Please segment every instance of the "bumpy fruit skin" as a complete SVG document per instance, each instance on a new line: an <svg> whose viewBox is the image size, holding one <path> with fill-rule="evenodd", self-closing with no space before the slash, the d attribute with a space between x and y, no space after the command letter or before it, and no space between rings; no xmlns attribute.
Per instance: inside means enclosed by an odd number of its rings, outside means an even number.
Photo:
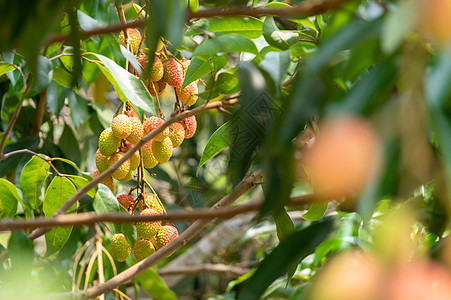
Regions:
<svg viewBox="0 0 451 300"><path fill-rule="evenodd" d="M186 118L183 120L178 123L180 123L184 126L185 130L185 139L188 139L194 136L195 133L197 128L197 122L195 117L193 114L193 116Z"/></svg>
<svg viewBox="0 0 451 300"><path fill-rule="evenodd" d="M177 229L173 226L169 225L166 225L161 227L156 236L156 248L159 249L161 248L177 237L178 237L178 233Z"/></svg>
<svg viewBox="0 0 451 300"><path fill-rule="evenodd" d="M143 158L143 162L144 168L151 168L155 167L158 163L158 162L155 157L152 150L152 145L153 141L152 140L148 142L141 148Z"/></svg>
<svg viewBox="0 0 451 300"><path fill-rule="evenodd" d="M123 179L127 176L130 171L130 160L126 160L112 175L112 177L118 180L122 180ZM111 158L111 164L113 164L118 161L123 157L123 154L121 153L115 153Z"/></svg>
<svg viewBox="0 0 451 300"><path fill-rule="evenodd" d="M157 81L154 82L149 80L147 84L147 87L151 95L154 97L162 95L166 88L167 84L167 83L163 77L161 80ZM156 89L156 93L155 91Z"/></svg>
<svg viewBox="0 0 451 300"><path fill-rule="evenodd" d="M155 158L159 163L164 163L168 161L172 155L173 149L172 143L170 138L168 137L161 141L162 142L154 141L152 143L152 151Z"/></svg>
<svg viewBox="0 0 451 300"><path fill-rule="evenodd" d="M138 238L134 246L133 250L135 254L136 260L140 261L146 258L151 255L156 251L154 246L150 240L148 239Z"/></svg>
<svg viewBox="0 0 451 300"><path fill-rule="evenodd" d="M185 130L183 126L179 123L174 123L169 126L170 133L168 137L170 138L172 143L172 147L175 148L181 145L185 137Z"/></svg>
<svg viewBox="0 0 451 300"><path fill-rule="evenodd" d="M154 209L156 211L161 214L162 212L163 214L164 210L159 201L156 195L152 193L148 193L144 195L144 203L143 205L142 200L139 204L139 210L142 211L148 208Z"/></svg>
<svg viewBox="0 0 451 300"><path fill-rule="evenodd" d="M127 259L131 252L131 247L128 242L123 233L117 233L112 237L110 247L110 251L113 258L118 261L121 262L125 261Z"/></svg>
<svg viewBox="0 0 451 300"><path fill-rule="evenodd" d="M188 68L191 62L191 60L188 60L184 58L181 61L183 70L183 74L185 75Z"/></svg>
<svg viewBox="0 0 451 300"><path fill-rule="evenodd" d="M95 159L96 165L99 172L103 172L111 165L110 162L110 157L108 156L103 155L99 150L96 151Z"/></svg>
<svg viewBox="0 0 451 300"><path fill-rule="evenodd" d="M142 56L137 59L142 68L143 74L142 79L145 80L149 79L152 81L156 82L162 79L164 75L164 68L163 64L161 60L158 56L155 56L152 68L151 68L149 76L145 74L148 62L148 56Z"/></svg>
<svg viewBox="0 0 451 300"><path fill-rule="evenodd" d="M110 176L99 182L101 183L108 187L112 192L114 195L115 191L115 187L113 179L111 176ZM92 173L92 177L95 178L99 176L100 174L99 170L97 169Z"/></svg>
<svg viewBox="0 0 451 300"><path fill-rule="evenodd" d="M117 199L121 206L125 208L127 210L131 209L130 208L133 204L135 200L134 200L133 196L132 196L128 194L122 194L117 196Z"/></svg>
<svg viewBox="0 0 451 300"><path fill-rule="evenodd" d="M197 93L198 95L198 88L197 83L194 81L187 86L182 90L176 89L176 93L182 103L190 106L194 104L195 104L198 98Z"/></svg>
<svg viewBox="0 0 451 300"><path fill-rule="evenodd" d="M131 169L126 175L124 178L120 179L117 179L122 182L126 182L130 181L133 177L133 172Z"/></svg>
<svg viewBox="0 0 451 300"><path fill-rule="evenodd" d="M133 171L137 169L140 163L140 158L139 151L137 151L133 153L133 154L130 158L130 170ZM126 146L122 148L122 152L125 153L129 151L133 146L132 144L126 144Z"/></svg>
<svg viewBox="0 0 451 300"><path fill-rule="evenodd" d="M180 88L181 87L184 80L184 74L182 66L178 61L172 58L168 58L164 64L164 77L167 83L171 86L176 88Z"/></svg>
<svg viewBox="0 0 451 300"><path fill-rule="evenodd" d="M131 132L131 130L130 121L128 116L124 114L120 114L113 118L111 125L111 128L114 136L118 139L123 139L128 137Z"/></svg>
<svg viewBox="0 0 451 300"><path fill-rule="evenodd" d="M159 230L161 227L161 221L156 221L152 222L137 222L135 225L138 237L140 237L144 239L149 239L156 235L156 234ZM144 210L139 214L142 215L159 215L160 213L153 209L149 208Z"/></svg>
<svg viewBox="0 0 451 300"><path fill-rule="evenodd" d="M130 117L129 120L130 120L131 130L130 134L127 138L127 141L132 144L136 144L144 135L145 134L143 125L138 117Z"/></svg>
<svg viewBox="0 0 451 300"><path fill-rule="evenodd" d="M128 28L127 31L128 38L130 42L131 46L131 52L133 53L137 51L141 42L141 35L139 31L134 28ZM123 46L126 47L125 38L123 31L121 31L118 38L119 43Z"/></svg>
<svg viewBox="0 0 451 300"><path fill-rule="evenodd" d="M138 118L138 116L136 112L132 107L128 112L125 113L131 118L134 117Z"/></svg>
<svg viewBox="0 0 451 300"><path fill-rule="evenodd" d="M157 128L162 124L164 123L164 120L158 117L152 116L151 117L146 119L144 123L144 129L146 133L150 133L151 132ZM168 127L166 127L163 131L153 138L154 141L162 141L168 136L170 132Z"/></svg>
<svg viewBox="0 0 451 300"><path fill-rule="evenodd" d="M100 134L99 141L99 149L100 153L106 156L110 156L115 153L118 148L119 148L121 140L114 137L113 133L111 128L107 128Z"/></svg>

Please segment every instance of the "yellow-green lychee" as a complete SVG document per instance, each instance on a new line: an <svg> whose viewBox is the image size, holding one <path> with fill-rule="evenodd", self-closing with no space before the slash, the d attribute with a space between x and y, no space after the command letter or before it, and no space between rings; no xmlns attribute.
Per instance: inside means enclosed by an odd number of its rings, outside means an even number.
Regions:
<svg viewBox="0 0 451 300"><path fill-rule="evenodd" d="M173 149L171 139L168 137L161 141L162 142L154 141L152 143L152 151L155 158L159 163L164 163L168 161L172 155Z"/></svg>
<svg viewBox="0 0 451 300"><path fill-rule="evenodd" d="M160 213L164 213L164 208L162 207L158 198L155 194L151 193L146 193L144 196L144 201L141 201L139 204L139 210L142 211L148 208L151 208L155 210Z"/></svg>
<svg viewBox="0 0 451 300"><path fill-rule="evenodd" d="M138 237L144 238L145 239L149 239L153 237L157 233L161 226L161 221L155 221L151 222L138 222L135 224L136 230ZM140 213L140 215L144 216L155 215L159 215L160 213L153 209L149 208L147 208Z"/></svg>
<svg viewBox="0 0 451 300"><path fill-rule="evenodd" d="M176 88L180 88L181 87L184 80L184 74L182 65L175 59L173 58L168 58L164 63L164 77L166 82L171 86Z"/></svg>
<svg viewBox="0 0 451 300"><path fill-rule="evenodd" d="M147 118L144 123L144 129L146 133L150 133L151 132L160 126L164 123L164 120L160 118L155 116L150 116L152 117ZM154 141L162 141L168 136L170 132L168 127L166 127L163 131L153 138Z"/></svg>
<svg viewBox="0 0 451 300"><path fill-rule="evenodd" d="M166 245L178 236L178 232L176 228L170 225L166 225L161 227L160 228L157 233L156 238L156 248L159 249Z"/></svg>
<svg viewBox="0 0 451 300"><path fill-rule="evenodd" d="M130 160L126 160L123 164L119 166L119 167L112 175L112 177L118 180L122 180L123 179L127 176L130 171ZM115 153L111 158L111 164L113 164L120 160L123 156L123 153Z"/></svg>
<svg viewBox="0 0 451 300"><path fill-rule="evenodd" d="M128 28L127 31L128 38L131 46L131 52L134 53L137 51L140 45L141 41L141 35L139 31L137 29L133 28ZM119 43L123 46L126 47L125 37L123 31L121 31L118 38Z"/></svg>
<svg viewBox="0 0 451 300"><path fill-rule="evenodd" d="M133 171L137 169L140 163L140 158L139 151L135 151L130 158L130 170ZM127 144L126 146L122 148L122 152L126 153L127 152L134 146L131 144Z"/></svg>
<svg viewBox="0 0 451 300"><path fill-rule="evenodd" d="M131 247L128 242L124 234L122 233L118 233L112 236L110 247L110 252L113 258L118 261L121 262L125 261L129 256L131 252Z"/></svg>
<svg viewBox="0 0 451 300"><path fill-rule="evenodd" d="M133 250L135 254L136 260L140 261L146 258L151 255L155 252L155 248L152 242L148 239L138 238L134 246Z"/></svg>
<svg viewBox="0 0 451 300"><path fill-rule="evenodd" d="M130 122L131 128L130 135L126 138L128 142L132 144L136 144L144 135L145 134L143 125L138 117L130 117Z"/></svg>
<svg viewBox="0 0 451 300"><path fill-rule="evenodd" d="M145 168L151 168L155 167L158 163L158 162L153 154L152 147L152 145L153 141L151 140L145 144L141 149L143 160L144 169Z"/></svg>
<svg viewBox="0 0 451 300"><path fill-rule="evenodd" d="M163 64L158 56L155 56L152 68L151 67L149 77L145 74L148 62L148 56L142 56L138 58L138 61L142 67L143 75L142 77L144 81L148 79L152 81L156 82L162 79L164 74L164 69Z"/></svg>
<svg viewBox="0 0 451 300"><path fill-rule="evenodd" d="M95 160L97 168L100 171L98 172L103 172L108 169L111 164L110 163L110 156L106 156L101 153L100 150L97 150L95 156Z"/></svg>
<svg viewBox="0 0 451 300"><path fill-rule="evenodd" d="M153 81L149 80L147 84L147 88L148 88L150 94L154 97L156 97L156 95L160 96L165 90L167 85L167 83L163 77L161 80L157 81Z"/></svg>
<svg viewBox="0 0 451 300"><path fill-rule="evenodd" d="M130 121L128 116L124 114L120 114L113 118L111 125L111 127L114 137L118 139L123 139L128 137L131 131Z"/></svg>
<svg viewBox="0 0 451 300"><path fill-rule="evenodd" d="M130 170L126 175L126 176L121 179L117 179L122 182L126 182L130 181L133 177L133 170Z"/></svg>
<svg viewBox="0 0 451 300"><path fill-rule="evenodd" d="M194 105L198 98L198 87L196 81L193 81L182 90L176 89L176 93L181 102L189 106Z"/></svg>
<svg viewBox="0 0 451 300"><path fill-rule="evenodd" d="M118 148L119 148L121 141L121 140L115 137L114 136L111 128L107 128L101 132L99 139L99 149L100 153L106 156L110 156L115 153Z"/></svg>
<svg viewBox="0 0 451 300"><path fill-rule="evenodd" d="M170 138L172 143L172 147L175 148L181 145L185 137L185 130L183 126L179 123L174 123L169 126L170 133L168 137Z"/></svg>
<svg viewBox="0 0 451 300"><path fill-rule="evenodd" d="M127 210L129 210L132 206L135 200L134 199L132 195L126 194L122 194L117 196L117 201L118 199L119 204Z"/></svg>
<svg viewBox="0 0 451 300"><path fill-rule="evenodd" d="M106 186L111 190L114 195L115 191L115 187L113 179L111 176L106 177L108 178L103 179L100 183L104 184ZM99 176L100 175L100 171L97 169L92 173L92 177L95 178Z"/></svg>
<svg viewBox="0 0 451 300"><path fill-rule="evenodd" d="M195 133L197 128L197 122L195 116L193 115L180 121L179 123L183 125L185 129L185 139L188 139L194 136Z"/></svg>

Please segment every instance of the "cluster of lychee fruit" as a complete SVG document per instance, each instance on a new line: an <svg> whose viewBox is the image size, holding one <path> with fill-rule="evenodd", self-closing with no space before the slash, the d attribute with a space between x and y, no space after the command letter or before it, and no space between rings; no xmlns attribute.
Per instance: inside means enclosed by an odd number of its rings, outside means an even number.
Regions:
<svg viewBox="0 0 451 300"><path fill-rule="evenodd" d="M155 221L151 222L136 222L135 226L138 238L135 243L133 249L135 256L138 261L142 260L151 255L178 236L178 231L174 226L167 224L163 225L163 221ZM129 194L122 194L117 197L119 203L132 214L137 203L140 211L140 215L148 216L149 215L157 215L164 214L165 210L157 195L149 193L139 195L136 200ZM130 256L132 248L123 233L116 233L111 240L110 248L112 257L120 262L124 261Z"/></svg>

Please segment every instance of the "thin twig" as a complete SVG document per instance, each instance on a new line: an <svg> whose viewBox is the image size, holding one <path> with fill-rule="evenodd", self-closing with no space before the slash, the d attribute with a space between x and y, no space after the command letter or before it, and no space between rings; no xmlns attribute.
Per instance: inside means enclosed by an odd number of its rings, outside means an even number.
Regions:
<svg viewBox="0 0 451 300"><path fill-rule="evenodd" d="M232 274L236 276L240 276L247 273L252 269L235 266L231 266L223 264L210 264L206 264L198 265L192 265L178 266L177 269L171 270L159 270L158 273L160 275L169 276L173 275L188 274L211 273L219 273Z"/></svg>

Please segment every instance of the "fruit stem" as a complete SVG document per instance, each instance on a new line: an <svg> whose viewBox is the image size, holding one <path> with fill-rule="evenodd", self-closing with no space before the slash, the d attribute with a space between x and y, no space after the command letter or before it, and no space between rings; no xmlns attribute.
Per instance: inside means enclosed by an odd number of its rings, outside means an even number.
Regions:
<svg viewBox="0 0 451 300"><path fill-rule="evenodd" d="M158 93L159 93L159 89L158 92L155 87L154 82L150 80L152 87L155 92L155 94L159 112L159 115L161 119L165 120L165 117L161 109Z"/></svg>

